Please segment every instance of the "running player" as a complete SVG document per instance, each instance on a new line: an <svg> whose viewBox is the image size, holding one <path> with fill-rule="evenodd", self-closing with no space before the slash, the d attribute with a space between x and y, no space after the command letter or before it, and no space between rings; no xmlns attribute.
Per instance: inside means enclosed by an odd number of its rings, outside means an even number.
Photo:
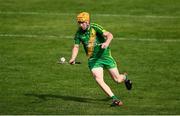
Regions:
<svg viewBox="0 0 180 116"><path fill-rule="evenodd" d="M108 96L112 98L112 106L119 106L123 105L123 102L114 95L114 94L108 85L104 82L103 75L103 70L106 69L109 71L110 75L114 80L115 82L120 83L124 82L128 90L131 90L132 86L132 82L131 81L127 79L127 75L125 74L120 74L117 68L116 62L115 61L111 55L111 50L110 52L109 43L110 45L112 38L113 40L113 35L109 32L99 25L95 23L90 23L90 18L89 13L85 12L83 12L77 15L77 22L79 26L74 38L75 42L74 46L73 46L71 59L69 61L70 64L74 64L75 62L75 60L78 54L79 48L79 44L82 43L87 56L88 56L88 64L89 68L93 75L93 76L98 84Z"/></svg>

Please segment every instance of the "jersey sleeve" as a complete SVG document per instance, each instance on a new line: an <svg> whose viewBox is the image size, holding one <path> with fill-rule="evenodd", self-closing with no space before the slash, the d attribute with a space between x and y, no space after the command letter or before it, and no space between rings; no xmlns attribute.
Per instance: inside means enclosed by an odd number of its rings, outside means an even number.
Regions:
<svg viewBox="0 0 180 116"><path fill-rule="evenodd" d="M76 33L74 39L74 43L76 44L80 44L80 38L78 33Z"/></svg>
<svg viewBox="0 0 180 116"><path fill-rule="evenodd" d="M97 33L101 35L105 32L107 31L101 26L95 23L92 23L92 27L96 30Z"/></svg>

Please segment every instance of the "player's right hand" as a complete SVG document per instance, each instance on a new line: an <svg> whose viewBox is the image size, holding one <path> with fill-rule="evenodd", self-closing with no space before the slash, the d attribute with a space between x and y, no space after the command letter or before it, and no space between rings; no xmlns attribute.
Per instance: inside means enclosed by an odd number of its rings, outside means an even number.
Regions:
<svg viewBox="0 0 180 116"><path fill-rule="evenodd" d="M71 65L75 64L75 59L70 59L69 62L69 64L73 64Z"/></svg>

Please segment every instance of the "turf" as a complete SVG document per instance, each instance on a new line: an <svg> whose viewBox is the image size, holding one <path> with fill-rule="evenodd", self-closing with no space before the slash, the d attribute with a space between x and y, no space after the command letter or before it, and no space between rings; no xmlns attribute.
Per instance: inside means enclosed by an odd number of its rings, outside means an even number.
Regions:
<svg viewBox="0 0 180 116"><path fill-rule="evenodd" d="M85 1L81 0L77 1L69 0L68 1L62 0L33 0L29 1L19 0L0 0L0 82L0 115L25 114L78 114L97 114L101 115L109 114L113 115L118 114L147 114L145 115L160 114L166 115L173 114L180 114L180 89L180 51L180 4L179 0L127 0L115 0L111 1L89 0ZM111 87L114 93L124 102L124 106L120 107L110 107L111 100L104 94L93 79L87 66L87 59L81 46L77 61L82 61L81 65L72 65L65 64L63 65L57 64L57 60L62 56L69 60L73 43L73 36L77 28L75 17L80 11L89 11L92 15L92 21L100 24L107 30L113 33L114 39L111 44L112 54L116 60L121 73L127 71L133 82L133 91L127 91L123 84L117 85L112 80L105 71L105 80Z"/></svg>

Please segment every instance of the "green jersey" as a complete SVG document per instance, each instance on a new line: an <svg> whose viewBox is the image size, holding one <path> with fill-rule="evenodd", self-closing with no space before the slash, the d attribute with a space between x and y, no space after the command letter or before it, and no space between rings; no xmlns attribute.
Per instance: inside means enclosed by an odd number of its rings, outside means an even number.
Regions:
<svg viewBox="0 0 180 116"><path fill-rule="evenodd" d="M108 46L106 49L102 49L101 46L101 44L105 42L106 40L107 39L103 37L103 32L106 32L106 30L102 27L99 25L94 23L90 23L90 25L87 30L83 30L80 28L78 29L75 35L74 41L75 39L75 44L79 44L82 43L87 56L90 58L103 58L105 56L110 56L110 49Z"/></svg>

